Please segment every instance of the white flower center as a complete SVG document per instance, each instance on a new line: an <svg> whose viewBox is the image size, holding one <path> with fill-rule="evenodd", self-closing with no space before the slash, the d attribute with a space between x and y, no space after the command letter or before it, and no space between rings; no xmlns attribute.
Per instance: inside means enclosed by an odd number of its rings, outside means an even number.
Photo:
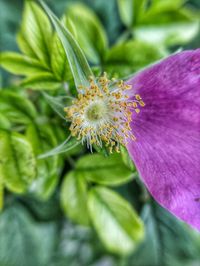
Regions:
<svg viewBox="0 0 200 266"><path fill-rule="evenodd" d="M132 87L126 84L122 81L111 84L111 81L107 79L105 72L103 76L96 80L90 78L90 86L85 88L81 86L83 93L78 94L78 98L73 101L73 105L65 108L67 114L67 118L70 118L71 122L70 130L72 135L83 141L81 142L86 142L88 147L92 150L92 145L96 145L102 147L103 143L109 147L110 153L114 149L119 152L119 144L125 145L128 139L136 140L130 128L130 123L132 120L132 111L139 112L140 110L137 106L144 106L144 103L139 95L135 95L135 99L129 100L129 96L124 92Z"/></svg>
<svg viewBox="0 0 200 266"><path fill-rule="evenodd" d="M106 104L101 100L91 103L85 111L85 118L89 121L94 122L98 122L104 119L107 114L108 110Z"/></svg>

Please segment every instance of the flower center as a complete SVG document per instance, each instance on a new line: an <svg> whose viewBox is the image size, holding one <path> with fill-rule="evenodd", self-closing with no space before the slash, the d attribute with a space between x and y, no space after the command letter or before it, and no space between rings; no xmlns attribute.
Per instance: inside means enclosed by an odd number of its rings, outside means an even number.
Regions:
<svg viewBox="0 0 200 266"><path fill-rule="evenodd" d="M102 146L104 143L109 149L111 153L114 148L119 153L119 145L126 145L128 139L136 140L129 123L132 121L132 112L140 113L139 107L143 107L145 105L140 96L136 95L130 99L126 93L132 86L126 84L122 81L118 82L108 80L105 72L104 75L97 79L90 78L90 85L87 87L80 86L82 93L79 93L77 99L74 100L72 106L67 107L64 109L67 114L67 118L71 119L71 124L70 128L71 134L84 142L86 142L88 147L92 150L92 145Z"/></svg>
<svg viewBox="0 0 200 266"><path fill-rule="evenodd" d="M103 119L105 117L107 109L106 111L106 104L105 106L104 102L96 102L98 103L94 103L90 105L86 111L86 115L85 113L87 119L93 122L96 122Z"/></svg>

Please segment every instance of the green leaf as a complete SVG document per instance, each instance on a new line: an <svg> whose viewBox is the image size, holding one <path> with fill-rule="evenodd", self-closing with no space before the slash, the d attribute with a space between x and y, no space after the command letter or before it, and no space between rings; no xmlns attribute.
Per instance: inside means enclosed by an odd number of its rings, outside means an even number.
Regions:
<svg viewBox="0 0 200 266"><path fill-rule="evenodd" d="M183 6L186 1L180 0L172 0L160 1L154 0L148 8L143 13L138 20L133 29L134 31L134 36L138 39L149 43L158 44L164 44L168 45L183 44L189 41L198 33L199 27L199 17L197 13Z"/></svg>
<svg viewBox="0 0 200 266"><path fill-rule="evenodd" d="M27 38L25 32L23 32L22 30L17 33L17 43L22 53L23 53L29 57L33 58L38 59L37 55L36 54L31 47L29 43L29 41L27 41Z"/></svg>
<svg viewBox="0 0 200 266"><path fill-rule="evenodd" d="M0 129L10 130L9 129L11 128L11 124L7 117L4 115L0 113Z"/></svg>
<svg viewBox="0 0 200 266"><path fill-rule="evenodd" d="M62 43L66 54L68 59L69 64L73 75L77 89L79 85L88 85L88 81L89 77L93 75L92 70L91 70L87 61L81 49L76 41L72 35L62 24L46 5L42 0L39 1L50 18L53 24Z"/></svg>
<svg viewBox="0 0 200 266"><path fill-rule="evenodd" d="M20 178L26 182L27 184L29 183L30 184L34 179L36 175L36 163L34 155L32 146L30 142L22 135L18 133L12 133L11 140L11 144L13 147L14 154L14 158L17 158L18 162L16 163L18 164L17 167L19 171L20 175Z"/></svg>
<svg viewBox="0 0 200 266"><path fill-rule="evenodd" d="M52 40L51 60L51 66L54 73L57 79L63 81L68 81L72 77L68 61L65 51L61 42L57 34L58 33L55 33Z"/></svg>
<svg viewBox="0 0 200 266"><path fill-rule="evenodd" d="M127 42L113 46L108 52L106 56L104 67L105 71L112 75L119 77L126 77L147 65L161 58L163 55L156 47L149 44L143 43L145 42L131 40Z"/></svg>
<svg viewBox="0 0 200 266"><path fill-rule="evenodd" d="M139 19L143 14L145 10L147 5L148 5L147 0L118 0L118 4L119 12L122 22L130 29L132 26L136 24Z"/></svg>
<svg viewBox="0 0 200 266"><path fill-rule="evenodd" d="M136 1L130 0L118 0L119 12L121 19L126 26L128 27L132 26L133 22L133 3Z"/></svg>
<svg viewBox="0 0 200 266"><path fill-rule="evenodd" d="M61 85L61 84L55 77L52 73L48 72L42 72L27 78L23 80L24 81L20 84L25 88L27 88L35 90L53 90L58 89Z"/></svg>
<svg viewBox="0 0 200 266"><path fill-rule="evenodd" d="M54 191L58 181L59 173L59 164L58 157L54 156L47 159L41 159L37 160L37 176L34 182L30 188L30 191L41 199L46 200L51 196ZM30 124L28 128L26 133L27 137L32 144L35 156L37 156L57 145L57 141L50 126L48 125L40 125L38 128L35 124Z"/></svg>
<svg viewBox="0 0 200 266"><path fill-rule="evenodd" d="M62 185L61 194L61 204L66 215L71 219L76 222L84 225L88 225L89 224L89 220L87 210L87 185L85 180L82 176L80 172L78 175L75 171L70 171L65 177L64 181Z"/></svg>
<svg viewBox="0 0 200 266"><path fill-rule="evenodd" d="M66 15L72 22L76 29L77 34L77 38L76 38L81 48L82 48L86 55L89 61L96 64L100 63L100 62L103 57L108 45L107 40L106 34L101 23L95 13L85 5L78 3L79 4L74 4L68 7Z"/></svg>
<svg viewBox="0 0 200 266"><path fill-rule="evenodd" d="M25 97L13 92L12 92L8 90L1 90L0 93L0 110L1 114L5 116L10 122L15 123L25 123L25 124L29 123L34 120L37 116L37 113L32 103L27 99Z"/></svg>
<svg viewBox="0 0 200 266"><path fill-rule="evenodd" d="M191 232L196 233L190 229L161 207L154 203L150 204L146 204L143 208L142 215L145 225L146 231L146 236L144 241L138 249L127 261L127 265L131 265L134 260L135 265L140 266L169 266L173 265L178 266L195 264L195 260L199 262L199 248L198 243L195 242L195 233L193 237Z"/></svg>
<svg viewBox="0 0 200 266"><path fill-rule="evenodd" d="M68 81L72 79L73 78L70 67L68 61L68 59L61 41L57 33L55 32L52 39L51 54L51 66L54 73L57 79L63 81ZM74 26L70 20L64 15L61 21L63 25L67 27L67 29L72 33L70 34L74 35L75 30Z"/></svg>
<svg viewBox="0 0 200 266"><path fill-rule="evenodd" d="M56 228L54 224L47 222L40 223L36 223L30 215L25 208L18 204L13 203L6 208L4 212L0 216L0 230L1 234L0 241L0 265L5 266L35 266L48 265L55 247L56 239Z"/></svg>
<svg viewBox="0 0 200 266"><path fill-rule="evenodd" d="M1 178L7 188L14 192L21 193L26 191L28 186L32 183L35 178L36 174L36 162L31 144L28 141L23 135L15 133L10 134L9 132L4 130L0 130L0 156L1 160L0 165Z"/></svg>
<svg viewBox="0 0 200 266"><path fill-rule="evenodd" d="M23 18L21 30L22 33L20 37L21 48L23 52L30 56L33 56L33 54L36 54L37 58L48 66L49 65L49 61L51 50L52 28L47 16L46 15L40 7L33 1L25 1L25 6L23 14Z"/></svg>
<svg viewBox="0 0 200 266"><path fill-rule="evenodd" d="M195 21L193 22L173 23L174 24L156 26L152 25L148 26L141 26L136 28L134 32L135 32L135 35L136 39L152 44L156 44L156 45L160 44L171 45L180 44L184 44L188 42L195 37L199 29L199 22Z"/></svg>
<svg viewBox="0 0 200 266"><path fill-rule="evenodd" d="M198 13L191 9L184 7L186 0L164 0L166 1L154 0L150 1L144 0L118 0L119 12L123 23L127 26L130 34L131 27L134 38L149 43L156 45L167 45L184 44L191 40L198 32L199 28L199 17Z"/></svg>
<svg viewBox="0 0 200 266"><path fill-rule="evenodd" d="M146 12L142 15L144 16L143 18L144 20L150 16L152 17L157 15L159 14L163 14L163 15L167 12L177 11L181 9L181 8L185 3L187 1L183 0L168 0L162 1L158 0L154 0L152 1L151 1L150 5L146 6ZM138 0L136 1L139 2ZM147 0L146 1L147 3ZM156 20L156 17L155 18Z"/></svg>
<svg viewBox="0 0 200 266"><path fill-rule="evenodd" d="M35 75L36 73L44 71L48 71L48 69L41 65L41 63L36 59L34 59L24 55L12 52L4 52L0 54L0 63L2 67L14 74L27 75L32 76L30 75Z"/></svg>
<svg viewBox="0 0 200 266"><path fill-rule="evenodd" d="M118 255L125 255L133 251L141 240L143 239L144 233L143 223L129 203L116 193L106 188L102 187L96 187L89 192L88 207L90 216L94 226L100 238L105 246L109 251L117 254Z"/></svg>
<svg viewBox="0 0 200 266"><path fill-rule="evenodd" d="M114 185L112 186L119 185L125 183L129 181L133 178L133 174L132 173L129 169L123 162L120 154L115 153L107 157L104 156L100 154L86 155L80 158L77 163L75 168L77 172L80 172L82 176L83 176L89 181L104 185Z"/></svg>
<svg viewBox="0 0 200 266"><path fill-rule="evenodd" d="M56 249L54 250L53 257L48 265L49 266L98 266L107 266L113 266L117 264L110 264L111 256L106 254L105 257L105 251L102 252L102 247L91 229L85 226L81 226L75 225L69 221L62 221L62 227L59 226L59 233L58 237L59 245L56 245ZM109 264L106 263L108 256L108 260ZM112 260L114 263L114 258Z"/></svg>
<svg viewBox="0 0 200 266"><path fill-rule="evenodd" d="M120 148L120 152L121 152L122 159L124 163L132 172L136 172L136 169L134 164L128 153L127 149L123 146L121 144Z"/></svg>

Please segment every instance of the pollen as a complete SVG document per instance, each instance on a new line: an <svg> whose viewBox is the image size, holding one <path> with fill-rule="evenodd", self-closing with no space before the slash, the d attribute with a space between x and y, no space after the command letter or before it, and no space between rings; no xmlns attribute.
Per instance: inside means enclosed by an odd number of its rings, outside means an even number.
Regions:
<svg viewBox="0 0 200 266"><path fill-rule="evenodd" d="M70 107L65 107L66 116L71 122L70 129L72 136L73 136L82 141L82 143L86 142L88 148L92 151L92 146L95 145L102 147L104 145L108 148L111 153L114 151L119 152L119 146L121 145L125 146L129 139L136 140L136 138L132 132L130 124L132 121L132 115L134 111L137 115L140 111L140 108L146 106L139 94L129 97L126 91L131 89L132 86L126 84L122 81L109 80L105 72L102 77L96 78L90 77L88 87L80 86L79 88L81 91Z"/></svg>

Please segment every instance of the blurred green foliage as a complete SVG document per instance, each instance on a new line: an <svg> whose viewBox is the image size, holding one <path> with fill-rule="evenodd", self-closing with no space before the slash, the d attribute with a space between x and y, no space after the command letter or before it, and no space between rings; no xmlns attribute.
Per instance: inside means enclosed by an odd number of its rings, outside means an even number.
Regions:
<svg viewBox="0 0 200 266"><path fill-rule="evenodd" d="M38 5L29 1L11 1L1 0L0 5L1 14L0 18L1 30L0 44L1 48L2 84L0 92L0 207L4 209L0 215L0 265L5 266L84 266L113 265L136 266L160 266L199 265L200 257L200 239L199 235L158 206L151 198L141 183L136 170L125 149L121 148L121 153L107 156L106 150L91 154L71 137L67 145L61 144L69 137L69 122L62 119L63 115L62 105L67 103L76 92L73 77L77 75L70 66L71 59L79 63L86 73L90 70L73 41L67 42L69 35L65 32L62 38L66 42L64 47L60 39L61 25L56 23L56 30L52 26L48 17ZM106 70L109 75L117 77L125 77L166 56L180 48L199 46L199 1L167 0L109 0L59 1L47 0L49 5L61 19L62 24L71 32L83 51L93 71L98 74ZM66 50L71 58L68 62ZM6 70L13 74L8 74Z"/></svg>

